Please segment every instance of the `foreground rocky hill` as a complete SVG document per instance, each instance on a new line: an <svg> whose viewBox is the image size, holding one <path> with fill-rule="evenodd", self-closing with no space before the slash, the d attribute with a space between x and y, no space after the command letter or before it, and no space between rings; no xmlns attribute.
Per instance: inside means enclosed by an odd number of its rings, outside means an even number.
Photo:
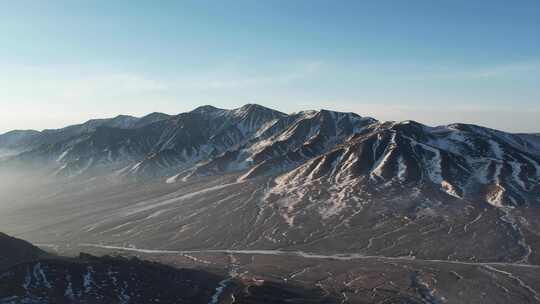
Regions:
<svg viewBox="0 0 540 304"><path fill-rule="evenodd" d="M330 296L314 290L306 290L301 287L283 283L269 282L247 278L223 276L221 269L214 268L213 272L193 268L175 268L154 262L144 261L133 257L127 258L106 256L98 257L87 254L81 254L75 258L41 255L42 251L33 247L38 254L25 261L15 256L3 259L9 267L0 268L0 303L5 304L30 303L41 304L52 303L56 304L65 303L182 303L229 303L231 299L238 299L238 303L284 303L292 301L306 303L335 303ZM28 243L13 238L9 240L3 237L0 242L3 249L14 249L13 242L22 247L28 247Z"/></svg>
<svg viewBox="0 0 540 304"><path fill-rule="evenodd" d="M0 269L8 268L9 267L21 263L36 260L40 258L47 257L48 253L33 245L25 241L12 237L0 232L0 245L2 249L0 252Z"/></svg>

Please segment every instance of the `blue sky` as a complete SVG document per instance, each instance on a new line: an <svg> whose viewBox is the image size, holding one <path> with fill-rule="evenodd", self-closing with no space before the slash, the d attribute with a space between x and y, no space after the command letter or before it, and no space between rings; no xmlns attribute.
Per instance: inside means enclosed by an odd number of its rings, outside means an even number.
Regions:
<svg viewBox="0 0 540 304"><path fill-rule="evenodd" d="M540 1L459 0L359 1L231 1L90 1L0 0L0 127L0 132L18 128L54 128L92 118L124 114L141 115L155 111L180 114L202 104L231 108L247 103L258 103L287 112L324 108L355 112L384 120L414 119L432 125L460 122L474 123L514 132L540 132Z"/></svg>

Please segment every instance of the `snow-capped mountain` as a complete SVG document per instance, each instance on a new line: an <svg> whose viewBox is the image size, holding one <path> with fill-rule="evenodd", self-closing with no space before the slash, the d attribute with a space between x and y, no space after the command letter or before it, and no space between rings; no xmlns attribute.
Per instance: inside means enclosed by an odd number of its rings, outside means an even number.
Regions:
<svg viewBox="0 0 540 304"><path fill-rule="evenodd" d="M283 168L289 168L325 151L375 120L362 118L355 114L326 111L301 113L289 115L257 105L249 104L235 110L224 110L209 106L203 106L192 111L142 125L125 124L121 127L114 127L111 121L106 124L86 123L83 131L65 140L43 145L14 157L10 162L21 164L37 164L42 167L48 167L55 175L68 176L89 175L108 171L127 176L162 176L175 175L182 172L188 175L208 174L208 171L224 172L249 168L278 157L284 157ZM82 126L68 127L57 132L64 134L66 129L74 129L81 130ZM234 159L228 160L234 154Z"/></svg>
<svg viewBox="0 0 540 304"><path fill-rule="evenodd" d="M271 175L291 169L307 160L324 152L342 142L348 137L358 132L361 128L376 121L370 118L364 118L352 113L342 113L323 110L317 111L302 112L282 117L271 121L256 132L254 137L241 146L220 155L198 165L189 173L188 177L204 175L209 175L250 169L245 178L259 175Z"/></svg>
<svg viewBox="0 0 540 304"><path fill-rule="evenodd" d="M0 149L11 150L18 152L30 151L44 145L53 145L60 142L65 141L84 134L95 132L97 128L104 127L126 129L131 129L138 128L162 120L167 119L169 115L161 113L152 113L141 118L125 115L120 115L113 118L103 119L93 119L81 124L73 125L59 129L47 129L42 131L30 130L16 130L0 135Z"/></svg>
<svg viewBox="0 0 540 304"><path fill-rule="evenodd" d="M497 207L538 203L540 175L540 142L535 134L512 134L472 125L456 124L446 126L430 127L411 121L397 122L382 122L355 114L329 111L306 111L289 115L254 104L249 104L237 109L227 110L206 106L174 116L156 113L140 118L120 116L111 119L95 120L57 130L48 130L41 132L11 132L1 136L0 148L7 148L34 138L39 142L48 142L3 162L12 164L23 163L44 167L59 176L89 176L113 172L121 176L166 178L170 182L197 177L243 171L241 180L260 176L279 176L276 184L285 183L288 192L295 186L326 180L340 194L359 183L381 187L405 185L434 190L459 199L481 200Z"/></svg>
<svg viewBox="0 0 540 304"><path fill-rule="evenodd" d="M144 159L121 171L124 174L139 176L162 176L166 173L172 173L179 170L191 168L200 162L206 161L229 151L236 150L241 145L255 136L257 131L261 130L267 124L285 116L285 114L257 105L249 104L240 108L232 110L219 109L209 106L200 107L190 112L181 114L171 120L163 122L163 126L151 126L157 128L161 128L159 139L149 153Z"/></svg>
<svg viewBox="0 0 540 304"><path fill-rule="evenodd" d="M522 137L471 125L457 124L432 128L410 121L399 123L385 123L372 125L353 137L344 144L325 154L315 158L292 171L277 178L277 188L288 193L296 187L317 182L325 181L341 193L349 191L358 184L364 184L376 187L379 192L387 187L398 186L416 187L440 191L450 196L462 199L486 202L497 207L508 206L535 205L540 203L540 150L532 149L533 143Z"/></svg>

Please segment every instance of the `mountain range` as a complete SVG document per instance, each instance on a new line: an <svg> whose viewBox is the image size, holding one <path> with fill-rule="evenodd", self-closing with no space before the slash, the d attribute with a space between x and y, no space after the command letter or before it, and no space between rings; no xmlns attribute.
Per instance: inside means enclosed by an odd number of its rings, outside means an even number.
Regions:
<svg viewBox="0 0 540 304"><path fill-rule="evenodd" d="M155 112L141 118L121 115L111 119L98 119L56 130L32 131L12 131L0 136L0 149L15 154L3 162L5 166L22 164L50 170L52 175L72 177L111 173L127 177L165 177L170 183L180 179L245 171L241 179L284 174L276 181L286 181L296 184L330 181L339 193L346 192L347 185L356 184L390 186L398 184L433 188L452 197L486 202L494 206L516 206L538 203L540 164L540 139L535 134L512 134L472 125L459 124L431 127L412 121L397 122L384 122L350 113L343 113L324 110L299 112L289 115L254 104L249 104L237 109L226 110L204 105L192 111L173 116Z"/></svg>
<svg viewBox="0 0 540 304"><path fill-rule="evenodd" d="M393 262L411 273L394 272L414 279L399 286L417 290L408 300L386 296L368 303L445 303L444 299L460 297L449 281L430 269L437 269L461 280L463 274L453 275L454 267L472 267L480 271L471 277L484 280L485 276L512 281L517 286L503 288L520 290L531 303L539 302L537 281L527 283L520 277L529 275L523 268L540 266L540 137L536 134L514 134L470 124L454 124L432 127L414 121L386 122L355 114L324 110L287 114L258 105L250 104L231 110L203 106L189 112L173 115L155 113L139 118L127 116L95 120L57 130L9 132L0 136L0 151L5 151L0 164L0 175L7 190L1 192L0 229L62 252L84 250L129 252L169 260L163 255L197 251L197 259L231 252L264 260L271 256L280 262L290 259L289 252L297 256L295 267L311 259L341 259L343 265L367 258L379 260L374 273L384 272ZM306 280L346 299L360 295L364 287L333 290L334 283ZM481 287L469 292L469 303L481 303ZM300 267L303 276L312 276L324 267ZM503 300L509 293L500 288L491 292ZM257 264L255 272L260 274L266 266ZM335 272L335 265L324 269ZM393 298L398 302L382 302Z"/></svg>

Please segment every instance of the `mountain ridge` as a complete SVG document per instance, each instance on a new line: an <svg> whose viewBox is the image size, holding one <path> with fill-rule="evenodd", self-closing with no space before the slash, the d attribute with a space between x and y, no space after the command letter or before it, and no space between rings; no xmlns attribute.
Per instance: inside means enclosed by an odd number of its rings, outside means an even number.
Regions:
<svg viewBox="0 0 540 304"><path fill-rule="evenodd" d="M103 120L90 120L85 123L47 132L56 134L54 143L46 144L10 157L0 163L11 165L33 164L39 168L45 168L54 175L67 177L92 176L99 174L114 174L123 178L161 178L170 183L202 176L244 172L241 179L295 174L299 169L311 165L310 178L324 174L323 168L333 168L335 174L359 177L369 183L379 181L387 184L397 180L423 184L427 182L436 185L443 193L461 198L479 199L497 207L536 204L539 199L536 193L540 179L540 142L534 134L513 134L475 125L457 123L433 127L409 120L401 122L382 122L355 114L325 110L287 114L255 104L247 104L239 108L228 110L206 105L187 112L171 116L159 113L152 113L141 118L121 116ZM345 167L341 163L344 157L362 159L362 164ZM347 146L355 152L335 158L337 151ZM361 152L366 144L372 152ZM360 168L371 162L369 170ZM347 173L339 173L339 169L345 169ZM315 165L321 157L323 161Z"/></svg>

